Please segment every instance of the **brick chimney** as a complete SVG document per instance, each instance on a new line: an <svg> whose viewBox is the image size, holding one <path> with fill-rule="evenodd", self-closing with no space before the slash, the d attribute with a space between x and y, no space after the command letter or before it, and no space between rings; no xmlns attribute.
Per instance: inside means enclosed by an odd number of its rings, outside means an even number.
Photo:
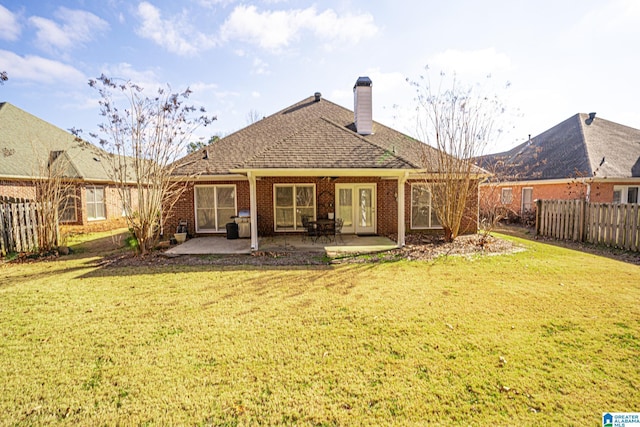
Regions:
<svg viewBox="0 0 640 427"><path fill-rule="evenodd" d="M359 77L356 82L354 88L354 120L356 129L358 134L365 135L372 134L372 80L368 77Z"/></svg>

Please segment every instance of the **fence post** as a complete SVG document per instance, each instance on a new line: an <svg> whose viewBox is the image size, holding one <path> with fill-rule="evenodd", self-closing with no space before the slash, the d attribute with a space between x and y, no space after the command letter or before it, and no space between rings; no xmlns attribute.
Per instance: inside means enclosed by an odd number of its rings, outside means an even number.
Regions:
<svg viewBox="0 0 640 427"><path fill-rule="evenodd" d="M542 204L542 200L538 199L535 201L536 205L536 220L535 218L536 224L536 236L539 236L540 234L542 222L541 220Z"/></svg>
<svg viewBox="0 0 640 427"><path fill-rule="evenodd" d="M6 213L5 215L6 206L4 204L0 204L0 255L5 256L7 253L7 243L5 235L7 231L5 224Z"/></svg>

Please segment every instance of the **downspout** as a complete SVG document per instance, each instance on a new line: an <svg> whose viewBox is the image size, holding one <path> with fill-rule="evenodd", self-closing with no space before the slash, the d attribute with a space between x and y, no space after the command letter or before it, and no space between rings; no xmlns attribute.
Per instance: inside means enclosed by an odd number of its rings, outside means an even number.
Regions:
<svg viewBox="0 0 640 427"><path fill-rule="evenodd" d="M404 175L398 177L397 200L397 215L398 219L397 224L398 229L397 234L397 245L399 249L405 246L405 184L408 178L408 172L405 172Z"/></svg>
<svg viewBox="0 0 640 427"><path fill-rule="evenodd" d="M588 203L590 202L591 186L591 182L586 182L585 180L586 188L587 186L586 191L585 201Z"/></svg>
<svg viewBox="0 0 640 427"><path fill-rule="evenodd" d="M256 178L250 170L247 174L247 177L249 181L250 191L250 210L251 214L250 218L251 250L256 252L258 249L258 235L257 218L258 214L257 209L257 203Z"/></svg>

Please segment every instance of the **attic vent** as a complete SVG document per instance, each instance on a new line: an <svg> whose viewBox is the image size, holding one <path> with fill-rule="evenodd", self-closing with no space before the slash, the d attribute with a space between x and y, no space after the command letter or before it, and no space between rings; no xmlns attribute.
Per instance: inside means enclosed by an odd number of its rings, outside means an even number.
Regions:
<svg viewBox="0 0 640 427"><path fill-rule="evenodd" d="M64 153L64 151L50 151L49 160L49 166L50 166L56 161L58 157Z"/></svg>
<svg viewBox="0 0 640 427"><path fill-rule="evenodd" d="M589 113L588 119L584 122L588 125L589 125L595 120L596 116L596 112L593 112Z"/></svg>
<svg viewBox="0 0 640 427"><path fill-rule="evenodd" d="M314 96L315 98L315 102L319 102L321 99L321 93L319 92L315 92Z"/></svg>
<svg viewBox="0 0 640 427"><path fill-rule="evenodd" d="M206 148L203 152L203 156L202 158L203 160L207 160L209 158L208 154L208 150Z"/></svg>
<svg viewBox="0 0 640 427"><path fill-rule="evenodd" d="M93 160L97 162L101 162L101 159L97 157L93 157Z"/></svg>

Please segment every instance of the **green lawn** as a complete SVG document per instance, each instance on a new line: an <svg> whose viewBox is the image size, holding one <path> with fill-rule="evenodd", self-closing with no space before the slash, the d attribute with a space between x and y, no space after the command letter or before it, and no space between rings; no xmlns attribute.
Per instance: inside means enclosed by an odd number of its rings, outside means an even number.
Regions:
<svg viewBox="0 0 640 427"><path fill-rule="evenodd" d="M541 243L522 241L528 249L518 254L472 258L443 258L433 262L404 262L303 267L178 267L106 268L98 266L90 250L52 262L0 266L0 423L4 425L64 424L83 425L341 425L601 425L602 411L640 412L640 267Z"/></svg>

